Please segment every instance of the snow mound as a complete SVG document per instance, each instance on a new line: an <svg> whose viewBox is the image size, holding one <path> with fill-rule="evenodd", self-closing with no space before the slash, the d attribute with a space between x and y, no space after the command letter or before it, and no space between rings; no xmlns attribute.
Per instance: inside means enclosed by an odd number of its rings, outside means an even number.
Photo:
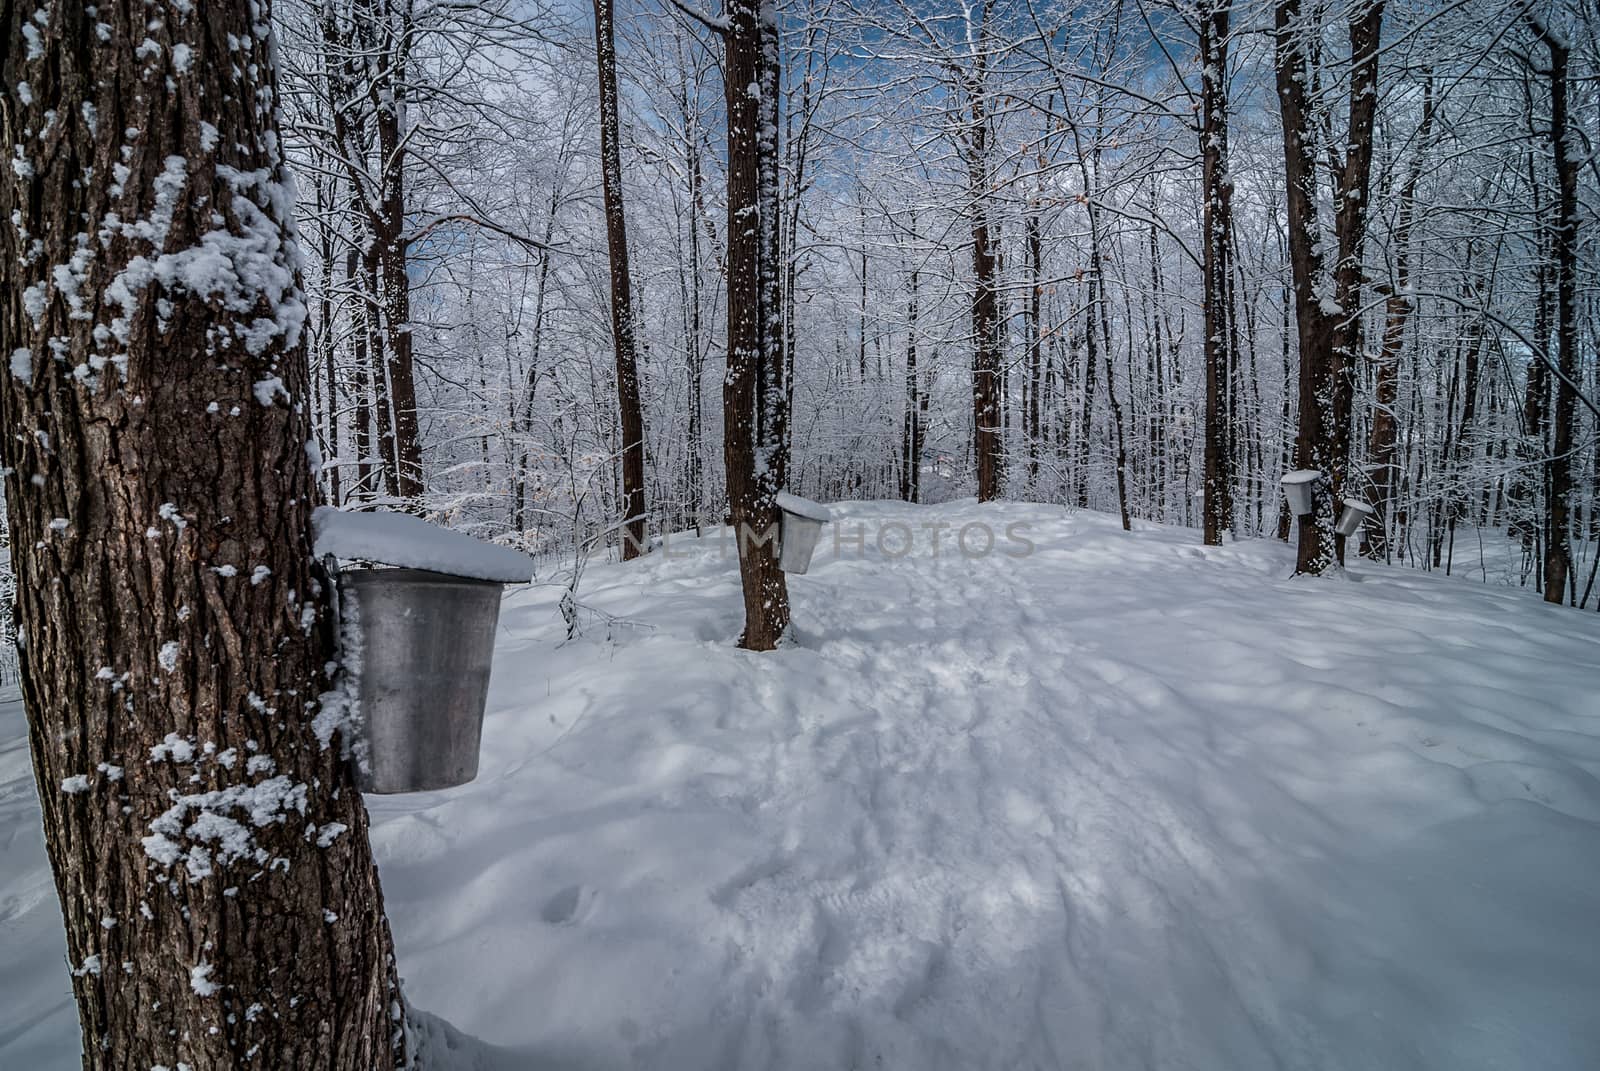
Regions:
<svg viewBox="0 0 1600 1071"><path fill-rule="evenodd" d="M319 558L330 554L344 560L361 559L392 566L433 571L468 578L511 583L525 583L531 579L534 567L530 557L512 548L489 543L429 523L414 516L388 511L352 512L324 506L314 510L315 552Z"/></svg>

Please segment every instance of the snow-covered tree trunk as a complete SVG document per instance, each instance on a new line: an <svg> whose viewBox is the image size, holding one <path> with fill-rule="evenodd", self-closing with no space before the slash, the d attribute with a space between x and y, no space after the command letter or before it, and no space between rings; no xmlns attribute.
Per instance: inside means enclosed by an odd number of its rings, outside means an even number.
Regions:
<svg viewBox="0 0 1600 1071"><path fill-rule="evenodd" d="M364 1071L404 1066L403 1010L362 801L341 755L341 703L327 677L333 655L326 593L313 568L309 512L317 500L299 272L276 122L275 65L266 4L156 0L138 6L6 3L2 133L16 157L0 178L1 251L13 280L0 314L9 362L0 390L9 515L15 533L23 686L45 835L64 915L86 1069L291 1067Z"/></svg>
<svg viewBox="0 0 1600 1071"><path fill-rule="evenodd" d="M963 146L966 157L972 247L973 291L971 300L973 444L979 501L991 501L1002 494L1002 456L1000 372L1001 361L997 285L997 245L991 234L989 121L986 97L986 54L981 49L986 38L981 32L987 4L979 7L980 50L975 58L975 73L967 76L968 128Z"/></svg>
<svg viewBox="0 0 1600 1071"><path fill-rule="evenodd" d="M376 31L370 84L378 160L376 203L371 222L381 280L386 359L382 375L374 378L378 408L384 416L385 452L394 470L396 495L416 509L424 490L414 368L414 345L408 260L406 162L410 155L407 107L410 55L415 33L413 8L409 0L372 0Z"/></svg>
<svg viewBox="0 0 1600 1071"><path fill-rule="evenodd" d="M904 401L902 428L900 497L906 502L917 502L920 498L920 477L923 431L923 423L919 405L918 355L917 351L920 273L917 260L913 259L909 274L906 318L907 330ZM920 257L923 251L919 248L916 215L914 210L910 218L910 233L913 258Z"/></svg>
<svg viewBox="0 0 1600 1071"><path fill-rule="evenodd" d="M1203 516L1203 542L1221 546L1223 532L1233 525L1232 418L1230 373L1234 364L1232 314L1232 268L1230 263L1232 179L1228 169L1228 68L1229 4L1224 0L1206 0L1197 12L1202 110L1200 134L1204 206L1202 214L1204 305L1203 313L1206 386Z"/></svg>
<svg viewBox="0 0 1600 1071"><path fill-rule="evenodd" d="M1577 343L1576 302L1578 241L1577 198L1578 162L1569 145L1568 72L1570 50L1562 36L1530 13L1527 17L1549 54L1550 112L1549 136L1557 187L1554 251L1556 275L1556 394L1551 423L1553 436L1548 484L1544 590L1545 601L1558 604L1567 599L1572 580L1572 555L1568 528L1574 487L1574 426L1576 421Z"/></svg>
<svg viewBox="0 0 1600 1071"><path fill-rule="evenodd" d="M782 289L777 269L777 63L775 10L757 0L738 0L728 5L723 40L728 153L728 344L728 365L724 383L724 457L730 521L738 550L746 619L739 645L752 650L773 650L790 623L787 585L776 556L779 515L774 499L782 484Z"/></svg>
<svg viewBox="0 0 1600 1071"><path fill-rule="evenodd" d="M1027 356L1025 384L1024 428L1027 445L1028 475L1031 491L1037 487L1040 465L1042 405L1040 396L1043 376L1043 330L1044 262L1040 212L1042 193L1036 195L1024 220L1025 241L1029 276L1028 300L1025 309ZM1043 170L1043 157L1041 153L1039 169Z"/></svg>
<svg viewBox="0 0 1600 1071"><path fill-rule="evenodd" d="M625 561L641 555L645 551L646 526L644 425L636 350L636 325L632 305L620 153L620 131L612 0L593 0L599 89L601 161L610 271L612 335L615 358L621 437L621 484L624 519L620 554Z"/></svg>
<svg viewBox="0 0 1600 1071"><path fill-rule="evenodd" d="M1315 499L1315 512L1300 522L1296 572L1319 575L1343 562L1343 539L1333 532L1338 504L1344 493L1350 454L1354 356L1360 349L1360 295L1364 278L1362 264L1371 166L1383 0L1367 0L1350 14L1348 25L1350 47L1347 134L1340 146L1320 144L1316 132L1327 123L1326 104L1317 99L1316 21L1301 0L1278 0L1274 7L1275 71L1282 127L1288 211L1287 232L1299 348L1299 429L1295 445L1296 468L1322 471L1328 480ZM1329 160L1334 198L1333 210L1320 212L1316 169L1321 158ZM1332 217L1332 235L1325 233L1322 218ZM1334 248L1337 257L1330 266L1325 252Z"/></svg>

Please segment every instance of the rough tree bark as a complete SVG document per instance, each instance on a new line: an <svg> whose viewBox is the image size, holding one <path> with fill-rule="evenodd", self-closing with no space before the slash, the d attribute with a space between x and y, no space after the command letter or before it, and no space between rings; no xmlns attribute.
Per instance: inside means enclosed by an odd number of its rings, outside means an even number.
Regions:
<svg viewBox="0 0 1600 1071"><path fill-rule="evenodd" d="M601 156L610 271L611 312L621 430L621 476L624 519L621 543L622 560L634 559L645 552L646 526L644 428L636 352L635 327L632 305L620 157L619 105L617 89L612 0L594 0L600 111Z"/></svg>
<svg viewBox="0 0 1600 1071"><path fill-rule="evenodd" d="M1556 295L1557 385L1552 421L1553 438L1548 481L1544 600L1559 605L1567 596L1572 568L1568 527L1573 489L1574 428L1576 415L1577 347L1576 299L1578 231L1576 190L1579 161L1572 152L1568 137L1568 71L1570 50L1563 38L1530 11L1526 14L1535 34L1548 49L1551 111L1549 134L1557 187L1554 257L1557 279Z"/></svg>
<svg viewBox="0 0 1600 1071"><path fill-rule="evenodd" d="M920 275L917 258L921 253L917 232L916 216L913 209L910 225L913 259L908 282L906 364L900 491L900 497L906 502L918 502L920 497L920 474L923 430L919 402L918 359L917 349Z"/></svg>
<svg viewBox="0 0 1600 1071"><path fill-rule="evenodd" d="M0 174L0 252L13 273L0 312L11 372L0 377L6 488L17 573L23 687L45 835L62 907L87 1069L219 1071L248 1066L366 1070L405 1065L403 1012L363 805L340 754L338 705L325 674L332 652L327 603L312 562L310 514L318 489L305 447L312 436L301 296L276 124L277 105L268 6L218 0L201 13L183 0L92 7L0 1L6 36L0 126L20 165Z"/></svg>
<svg viewBox="0 0 1600 1071"><path fill-rule="evenodd" d="M1027 365L1025 381L1026 395L1024 417L1025 436L1027 440L1028 474L1030 490L1036 490L1039 475L1042 408L1040 393L1043 361L1042 310L1044 285L1043 278L1043 248L1040 212L1042 196L1037 193L1024 220L1025 241L1030 282L1028 300L1025 310L1027 337ZM1044 161L1041 153L1039 164L1042 172Z"/></svg>
<svg viewBox="0 0 1600 1071"><path fill-rule="evenodd" d="M1302 0L1277 0L1274 7L1275 72L1284 142L1288 240L1299 348L1299 426L1295 444L1296 468L1322 471L1327 478L1313 514L1300 522L1296 572L1320 574L1343 563L1343 539L1333 533L1337 505L1344 492L1349 461L1353 394L1353 358L1360 348L1360 291L1377 97L1378 57L1384 1L1372 0L1353 9L1348 24L1350 48L1347 133L1342 146L1317 145L1315 134L1322 106L1312 98L1316 80L1313 42L1319 24L1307 14ZM1330 160L1335 204L1332 213L1338 260L1330 267L1326 262L1315 169L1319 154Z"/></svg>
<svg viewBox="0 0 1600 1071"><path fill-rule="evenodd" d="M703 467L704 434L703 375L706 351L702 342L702 260L700 234L702 203L702 168L700 152L700 108L698 80L691 86L681 44L678 50L681 77L678 101L683 122L684 144L688 183L688 265L683 269L686 312L685 368L688 411L687 478L686 496L692 523L698 534L701 528L705 493Z"/></svg>
<svg viewBox="0 0 1600 1071"><path fill-rule="evenodd" d="M386 0L355 0L346 8L325 4L320 18L328 71L333 145L351 183L352 208L368 232L363 238L364 288L367 295L371 400L387 495L415 509L424 490L415 385L410 303L405 166L410 150L405 120L410 57L416 31L411 4L395 6Z"/></svg>
<svg viewBox="0 0 1600 1071"><path fill-rule="evenodd" d="M723 40L728 153L728 367L724 382L724 461L729 510L739 556L746 619L739 645L752 650L772 650L790 624L786 578L777 565L776 544L779 516L774 499L783 482L782 290L777 261L777 31L774 8L749 0L728 3Z"/></svg>
<svg viewBox="0 0 1600 1071"><path fill-rule="evenodd" d="M977 474L977 497L980 502L995 500L1002 492L999 376L1001 363L995 244L990 233L989 204L991 200L986 90L988 36L985 29L988 6L985 2L977 10L979 48L974 58L974 72L964 78L969 110L967 134L963 146L968 173L972 241L973 287L971 314L973 337L972 382L974 452Z"/></svg>
<svg viewBox="0 0 1600 1071"><path fill-rule="evenodd" d="M1207 0L1198 12L1202 112L1200 132L1204 202L1202 217L1203 243L1204 346L1206 381L1203 505L1203 543L1221 546L1224 532L1231 527L1233 485L1229 372L1232 366L1232 273L1230 251L1232 178L1229 174L1227 73L1230 6L1227 0Z"/></svg>

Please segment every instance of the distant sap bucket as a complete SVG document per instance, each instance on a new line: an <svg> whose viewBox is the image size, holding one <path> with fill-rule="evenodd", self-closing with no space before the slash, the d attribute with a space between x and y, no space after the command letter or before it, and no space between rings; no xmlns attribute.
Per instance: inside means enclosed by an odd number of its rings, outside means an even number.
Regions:
<svg viewBox="0 0 1600 1071"><path fill-rule="evenodd" d="M385 794L435 790L463 785L476 777L502 584L418 569L381 568L346 570L339 574L340 601L346 636L359 645L359 651L348 653L347 662L357 669L360 737L358 781L363 792Z"/></svg>
<svg viewBox="0 0 1600 1071"><path fill-rule="evenodd" d="M803 574L807 572L824 524L832 518L826 507L807 499L784 492L777 495L775 501L782 513L779 546L779 568L788 573Z"/></svg>
<svg viewBox="0 0 1600 1071"><path fill-rule="evenodd" d="M1294 516L1305 516L1315 512L1314 502L1316 486L1322 478L1322 473L1316 470L1297 470L1284 475L1280 482L1288 507Z"/></svg>
<svg viewBox="0 0 1600 1071"><path fill-rule="evenodd" d="M1374 507L1367 503L1356 499L1344 499L1343 510L1335 526L1336 535L1348 538L1358 533L1366 522L1375 512Z"/></svg>

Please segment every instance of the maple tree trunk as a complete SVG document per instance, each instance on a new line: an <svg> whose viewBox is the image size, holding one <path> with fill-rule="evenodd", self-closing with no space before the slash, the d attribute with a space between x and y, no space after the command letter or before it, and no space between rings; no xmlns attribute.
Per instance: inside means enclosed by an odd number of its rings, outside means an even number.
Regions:
<svg viewBox="0 0 1600 1071"><path fill-rule="evenodd" d="M922 450L922 423L919 404L917 337L919 308L919 271L914 260L909 276L909 291L907 309L907 338L900 491L901 500L916 503L920 497L920 466ZM912 217L913 246L916 242L915 214ZM921 251L913 249L913 257Z"/></svg>
<svg viewBox="0 0 1600 1071"><path fill-rule="evenodd" d="M773 650L790 623L786 578L778 566L775 541L780 520L774 497L782 485L781 291L776 264L776 123L765 122L776 106L777 47L766 47L776 31L753 0L739 0L728 5L728 28L723 35L728 151L728 367L724 382L724 460L730 519L738 551L745 610L740 646L753 650Z"/></svg>
<svg viewBox="0 0 1600 1071"><path fill-rule="evenodd" d="M965 150L967 158L972 236L973 292L970 311L973 336L972 379L973 443L977 480L977 498L981 503L1001 496L1001 444L999 379L1000 367L996 246L991 235L988 208L991 197L988 158L988 119L984 96L984 58L980 52L977 74L967 80L970 114Z"/></svg>
<svg viewBox="0 0 1600 1071"><path fill-rule="evenodd" d="M394 493L412 509L419 509L424 488L415 383L406 228L405 163L408 154L405 115L409 58L414 29L409 4L394 8L368 1L363 4L379 16L370 84L381 183L377 212L372 222L381 281L385 335L385 376L377 382L379 410L390 410L389 452L394 468Z"/></svg>
<svg viewBox="0 0 1600 1071"><path fill-rule="evenodd" d="M319 492L305 447L312 435L300 289L276 127L275 71L266 4L153 2L133 6L51 4L42 24L29 5L2 0L7 47L1 103L6 144L50 165L0 173L0 207L18 225L2 230L0 253L20 276L0 311L13 374L0 375L7 499L17 574L22 680L45 837L63 913L86 1069L219 1071L247 1066L363 1070L404 1066L403 1010L363 806L329 725L338 707L320 708L333 639L325 588L313 566L309 515ZM74 102L48 124L43 113L61 100ZM222 256L234 272L208 271ZM81 230L102 240L78 247Z"/></svg>
<svg viewBox="0 0 1600 1071"><path fill-rule="evenodd" d="M1284 143L1288 241L1299 347L1299 422L1295 445L1296 468L1324 472L1323 491L1314 497L1315 513L1300 519L1296 572L1316 575L1342 564L1344 539L1335 535L1334 525L1348 470L1354 388L1352 369L1361 341L1359 308L1363 276L1362 263L1377 100L1378 51L1384 0L1373 0L1351 12L1348 24L1350 45L1347 137L1341 147L1348 153L1334 169L1334 232L1338 260L1327 265L1316 210L1318 187L1315 170L1321 154L1339 155L1327 146L1318 146L1313 135L1317 123L1311 43L1315 30L1306 21L1302 0L1278 0L1274 8L1275 73Z"/></svg>
<svg viewBox="0 0 1600 1071"><path fill-rule="evenodd" d="M1043 359L1042 325L1043 279L1043 246L1037 199L1024 221L1030 280L1029 294L1025 312L1027 324L1027 366L1025 383L1026 397L1024 417L1030 490L1036 490L1039 473L1042 408L1040 401Z"/></svg>
<svg viewBox="0 0 1600 1071"><path fill-rule="evenodd" d="M621 473L624 522L621 543L621 558L628 561L646 552L644 429L636 352L635 321L633 316L620 158L619 106L617 89L612 0L594 0L601 129L601 156L611 284L611 312L621 430Z"/></svg>
<svg viewBox="0 0 1600 1071"><path fill-rule="evenodd" d="M1231 527L1233 482L1230 429L1232 416L1230 404L1232 276L1229 245L1231 226L1231 177L1228 171L1227 39L1229 32L1229 8L1225 2L1212 2L1199 12L1199 36L1202 80L1201 158L1205 201L1202 216L1203 238L1204 341L1206 392L1203 501L1203 543L1221 546L1224 532Z"/></svg>
<svg viewBox="0 0 1600 1071"><path fill-rule="evenodd" d="M1550 136L1557 188L1554 248L1557 277L1556 296L1557 381L1551 422L1553 435L1548 485L1544 601L1559 604L1566 598L1571 580L1571 554L1568 527L1573 489L1574 428L1576 417L1577 344L1576 293L1578 234L1577 209L1577 175L1579 163L1570 152L1568 125L1568 79L1569 49L1561 38L1531 16L1536 32L1548 49L1551 105Z"/></svg>

